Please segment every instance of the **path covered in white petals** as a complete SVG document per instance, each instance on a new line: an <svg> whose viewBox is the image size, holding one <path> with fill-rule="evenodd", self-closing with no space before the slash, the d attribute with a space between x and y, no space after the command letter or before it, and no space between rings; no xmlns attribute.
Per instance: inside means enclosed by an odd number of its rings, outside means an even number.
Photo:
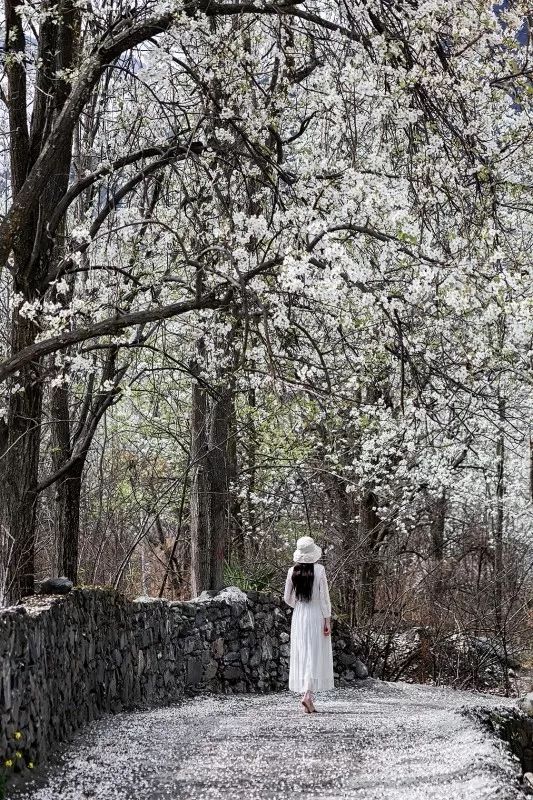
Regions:
<svg viewBox="0 0 533 800"><path fill-rule="evenodd" d="M290 694L197 698L172 707L108 717L84 729L49 765L32 786L16 791L14 796L30 800L81 800L86 797L104 800L157 800L164 798L199 800L279 800L315 798L354 798L361 800L489 800L509 800L520 796L517 790L517 770L502 744L460 711L463 706L499 704L503 701L445 689L368 681L353 689L336 690L319 700L317 715L304 715Z"/></svg>

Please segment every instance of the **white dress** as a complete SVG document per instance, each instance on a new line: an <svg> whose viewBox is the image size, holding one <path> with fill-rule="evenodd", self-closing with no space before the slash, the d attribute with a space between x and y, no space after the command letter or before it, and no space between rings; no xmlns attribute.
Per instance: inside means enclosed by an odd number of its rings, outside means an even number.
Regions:
<svg viewBox="0 0 533 800"><path fill-rule="evenodd" d="M334 688L331 635L325 636L323 632L324 619L331 616L331 606L326 575L323 565L315 563L312 597L310 601L296 600L292 580L292 566L288 571L284 596L285 603L294 608L291 625L289 689L298 693L326 691Z"/></svg>

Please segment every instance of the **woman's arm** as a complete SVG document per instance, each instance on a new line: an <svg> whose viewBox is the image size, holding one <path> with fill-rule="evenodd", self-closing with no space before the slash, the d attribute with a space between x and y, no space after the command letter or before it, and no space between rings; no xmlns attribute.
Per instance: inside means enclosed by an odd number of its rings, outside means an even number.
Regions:
<svg viewBox="0 0 533 800"><path fill-rule="evenodd" d="M294 588L292 582L292 566L288 571L286 581L284 595L284 600L286 604L293 608L294 608L295 604L295 599Z"/></svg>
<svg viewBox="0 0 533 800"><path fill-rule="evenodd" d="M320 578L319 587L319 597L322 614L324 618L324 635L328 636L331 632L331 604L327 579L325 570L322 570L322 574Z"/></svg>

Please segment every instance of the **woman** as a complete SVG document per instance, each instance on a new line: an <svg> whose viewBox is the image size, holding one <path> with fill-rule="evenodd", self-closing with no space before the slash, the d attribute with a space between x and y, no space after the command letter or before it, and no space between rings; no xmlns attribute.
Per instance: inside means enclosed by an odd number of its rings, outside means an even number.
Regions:
<svg viewBox="0 0 533 800"><path fill-rule="evenodd" d="M301 702L306 713L314 713L314 692L329 690L334 688L331 636L331 607L325 570L323 565L316 563L322 555L322 549L316 545L311 537L306 536L297 540L297 548L293 555L294 565L288 571L284 596L285 602L294 609L291 626L289 690L303 694Z"/></svg>

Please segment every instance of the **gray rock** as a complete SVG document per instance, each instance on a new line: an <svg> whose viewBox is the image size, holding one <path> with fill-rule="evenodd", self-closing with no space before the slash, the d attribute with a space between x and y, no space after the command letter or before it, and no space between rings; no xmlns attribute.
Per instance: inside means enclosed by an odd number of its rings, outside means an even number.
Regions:
<svg viewBox="0 0 533 800"><path fill-rule="evenodd" d="M39 593L44 595L57 594L62 595L67 594L72 590L73 586L72 581L65 577L60 577L56 578L48 578L40 584Z"/></svg>
<svg viewBox="0 0 533 800"><path fill-rule="evenodd" d="M242 630L250 630L255 628L255 624L254 617L250 611L246 611L246 612L239 620L239 628Z"/></svg>
<svg viewBox="0 0 533 800"><path fill-rule="evenodd" d="M530 692L518 698L517 703L518 707L526 714L531 717L533 717L533 692Z"/></svg>
<svg viewBox="0 0 533 800"><path fill-rule="evenodd" d="M264 637L261 643L261 656L262 660L266 661L272 658L273 654L273 650L271 637L266 636L268 637Z"/></svg>
<svg viewBox="0 0 533 800"><path fill-rule="evenodd" d="M357 659L355 663L354 668L355 674L358 679L363 679L367 678L369 674L368 669L364 663L358 659Z"/></svg>
<svg viewBox="0 0 533 800"><path fill-rule="evenodd" d="M160 604L166 602L162 598L158 598L146 595L142 595L144 596L140 596L133 601L134 603L153 604Z"/></svg>
<svg viewBox="0 0 533 800"><path fill-rule="evenodd" d="M533 772L526 772L523 776L522 783L523 781L523 787L524 791L528 794L533 795Z"/></svg>
<svg viewBox="0 0 533 800"><path fill-rule="evenodd" d="M217 674L218 670L218 666L216 662L212 661L205 667L203 676L205 680L209 682L213 680Z"/></svg>
<svg viewBox="0 0 533 800"><path fill-rule="evenodd" d="M217 596L218 592L218 590L205 590L201 592L201 594L196 598L194 599L197 601L208 601Z"/></svg>
<svg viewBox="0 0 533 800"><path fill-rule="evenodd" d="M217 638L212 644L212 649L213 655L217 658L221 658L224 653L224 638Z"/></svg>
<svg viewBox="0 0 533 800"><path fill-rule="evenodd" d="M241 667L234 665L232 665L225 668L223 673L225 679L232 682L241 680L244 676L244 673Z"/></svg>
<svg viewBox="0 0 533 800"><path fill-rule="evenodd" d="M260 652L254 651L256 652L253 652L250 658L249 663L250 667L255 667L259 665L261 661L261 656Z"/></svg>
<svg viewBox="0 0 533 800"><path fill-rule="evenodd" d="M338 656L337 655L337 660L342 664L348 666L352 666L358 660L356 655L352 653L340 652Z"/></svg>
<svg viewBox="0 0 533 800"><path fill-rule="evenodd" d="M218 594L218 598L223 599L228 603L232 605L237 603L241 603L247 606L247 595L241 590L237 587L233 586L229 586L222 590Z"/></svg>
<svg viewBox="0 0 533 800"><path fill-rule="evenodd" d="M203 667L200 661L190 657L187 661L187 677L186 679L187 685L199 684L202 680L203 674Z"/></svg>

